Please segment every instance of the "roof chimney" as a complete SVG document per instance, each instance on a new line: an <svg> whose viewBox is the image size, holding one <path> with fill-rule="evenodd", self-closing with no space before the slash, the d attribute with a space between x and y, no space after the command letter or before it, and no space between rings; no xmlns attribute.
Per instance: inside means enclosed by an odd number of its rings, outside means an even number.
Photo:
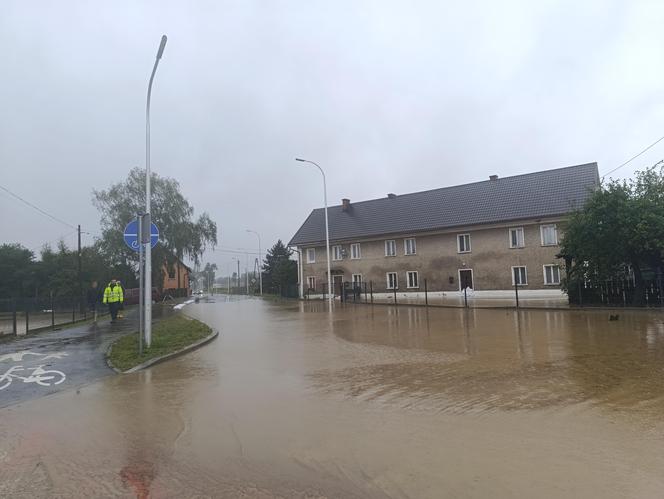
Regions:
<svg viewBox="0 0 664 499"><path fill-rule="evenodd" d="M342 211L345 212L349 211L350 207L350 199L344 198L342 200Z"/></svg>
<svg viewBox="0 0 664 499"><path fill-rule="evenodd" d="M489 179L491 180L489 181L494 181L498 180L498 175L493 174L495 175L490 175Z"/></svg>
<svg viewBox="0 0 664 499"><path fill-rule="evenodd" d="M390 199L395 199L397 197L396 194L392 193L388 193L387 196Z"/></svg>

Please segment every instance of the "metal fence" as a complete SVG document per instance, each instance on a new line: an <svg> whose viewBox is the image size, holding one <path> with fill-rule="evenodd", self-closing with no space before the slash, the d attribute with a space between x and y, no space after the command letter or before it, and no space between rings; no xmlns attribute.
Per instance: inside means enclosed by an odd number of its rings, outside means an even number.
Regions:
<svg viewBox="0 0 664 499"><path fill-rule="evenodd" d="M633 282L609 282L604 286L593 288L588 286L575 290L570 290L569 296L561 292L557 295L545 290L528 290L525 286L515 285L512 289L488 292L477 292L469 288L457 291L429 289L427 280L423 279L416 289L387 288L385 283L376 284L372 281L366 282L350 282L337 280L334 284L333 291L335 299L350 303L391 304L478 308L568 308L572 306L631 306L636 292ZM648 281L643 291L642 305L652 307L661 307L664 296L660 283L656 281ZM328 299L328 282L318 283L315 288L304 289L304 300Z"/></svg>
<svg viewBox="0 0 664 499"><path fill-rule="evenodd" d="M622 279L608 280L598 284L578 281L575 285L570 286L569 293L570 303L581 306L608 306L621 307L630 306L636 303L641 306L652 307L664 307L664 295L661 277L644 281L642 288L638 290L633 279Z"/></svg>
<svg viewBox="0 0 664 499"><path fill-rule="evenodd" d="M64 325L72 324L92 318L92 313L87 307L87 303L77 297L67 296L58 297L50 296L43 298L30 298L0 299L0 336L10 334L19 335L46 329L55 329ZM99 315L106 315L106 308L99 304Z"/></svg>

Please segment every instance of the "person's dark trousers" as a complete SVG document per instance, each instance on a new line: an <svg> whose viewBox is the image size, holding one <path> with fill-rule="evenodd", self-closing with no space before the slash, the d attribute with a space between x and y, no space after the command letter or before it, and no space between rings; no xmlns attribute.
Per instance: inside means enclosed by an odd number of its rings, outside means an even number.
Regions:
<svg viewBox="0 0 664 499"><path fill-rule="evenodd" d="M108 304L112 322L115 322L117 318L117 315L119 307L119 302L114 302Z"/></svg>

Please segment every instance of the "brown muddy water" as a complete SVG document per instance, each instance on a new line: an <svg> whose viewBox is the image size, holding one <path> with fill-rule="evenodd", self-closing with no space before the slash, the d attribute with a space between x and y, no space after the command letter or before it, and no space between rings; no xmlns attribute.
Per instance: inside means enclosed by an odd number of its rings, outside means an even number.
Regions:
<svg viewBox="0 0 664 499"><path fill-rule="evenodd" d="M140 373L121 376L0 410L0 497L412 497L417 498L556 497L664 497L664 315L653 312L621 312L619 321L608 322L609 312L470 310L338 305L331 316L324 303L272 302L256 300L190 304L184 311L221 330L221 337L202 349Z"/></svg>

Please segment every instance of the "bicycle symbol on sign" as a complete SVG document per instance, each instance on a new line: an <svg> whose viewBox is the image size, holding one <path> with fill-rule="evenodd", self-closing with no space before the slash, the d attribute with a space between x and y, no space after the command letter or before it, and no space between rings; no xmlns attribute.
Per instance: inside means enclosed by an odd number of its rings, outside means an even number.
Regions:
<svg viewBox="0 0 664 499"><path fill-rule="evenodd" d="M66 378L65 374L57 370L44 370L42 365L30 368L24 368L20 365L11 367L4 374L0 375L0 391L11 385L12 381L15 379L21 380L25 383L36 383L42 386L46 386L57 385L65 381ZM14 373L17 371L25 371L28 370L32 370L29 376L22 376Z"/></svg>

